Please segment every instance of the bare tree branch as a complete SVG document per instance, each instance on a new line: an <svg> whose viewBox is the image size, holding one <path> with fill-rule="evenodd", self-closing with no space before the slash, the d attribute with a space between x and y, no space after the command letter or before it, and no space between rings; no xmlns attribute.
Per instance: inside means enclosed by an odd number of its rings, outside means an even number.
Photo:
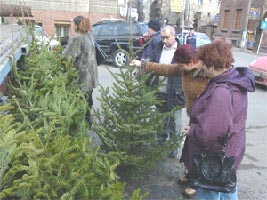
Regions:
<svg viewBox="0 0 267 200"><path fill-rule="evenodd" d="M32 13L31 12L31 8L30 6L14 5L4 4L0 3L0 16L3 17L33 17Z"/></svg>

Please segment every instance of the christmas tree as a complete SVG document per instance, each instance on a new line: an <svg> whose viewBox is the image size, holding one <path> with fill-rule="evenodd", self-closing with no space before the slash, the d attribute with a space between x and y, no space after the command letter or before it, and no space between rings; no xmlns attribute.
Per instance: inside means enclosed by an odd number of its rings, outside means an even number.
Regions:
<svg viewBox="0 0 267 200"><path fill-rule="evenodd" d="M110 72L115 80L111 88L100 88L101 97L99 99L101 105L101 109L95 110L95 116L97 120L94 122L93 128L100 138L102 143L102 148L109 152L117 152L121 161L121 166L130 170L130 172L135 172L131 175L144 172L152 167L158 161L165 159L170 152L181 143L182 136L164 142L160 141L160 136L163 130L164 120L167 116L171 116L172 112L166 113L160 113L156 106L162 103L157 99L155 94L158 90L160 84L152 87L145 83L150 74L138 76L137 78L136 74L140 74L138 67L129 66L120 69L119 73L114 73Z"/></svg>
<svg viewBox="0 0 267 200"><path fill-rule="evenodd" d="M119 159L112 157L114 155L104 154L97 149L93 149L91 139L88 135L88 128L86 124L85 115L88 105L83 93L79 89L75 83L77 75L75 68L63 58L61 49L55 52L48 51L45 47L37 47L33 45L24 61L18 66L14 63L13 69L8 83L7 98L6 104L0 104L0 199L124 199L124 184L119 182L115 170L119 163ZM132 198L137 199L141 199L146 197L137 190L133 193Z"/></svg>

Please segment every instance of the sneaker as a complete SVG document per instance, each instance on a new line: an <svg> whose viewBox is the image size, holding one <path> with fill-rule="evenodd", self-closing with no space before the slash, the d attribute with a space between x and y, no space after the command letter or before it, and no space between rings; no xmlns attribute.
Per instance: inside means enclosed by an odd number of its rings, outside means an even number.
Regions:
<svg viewBox="0 0 267 200"><path fill-rule="evenodd" d="M185 188L185 189L183 193L184 196L188 198L190 198L196 195L197 192L198 191L192 188L189 187Z"/></svg>

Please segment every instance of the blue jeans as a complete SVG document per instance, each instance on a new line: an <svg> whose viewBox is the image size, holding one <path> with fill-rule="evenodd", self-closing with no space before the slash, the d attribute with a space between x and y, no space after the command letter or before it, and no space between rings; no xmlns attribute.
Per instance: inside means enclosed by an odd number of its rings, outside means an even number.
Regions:
<svg viewBox="0 0 267 200"><path fill-rule="evenodd" d="M210 190L202 189L198 188L197 191L198 200L238 200L238 195L237 186L235 192L231 193L228 193L218 192Z"/></svg>

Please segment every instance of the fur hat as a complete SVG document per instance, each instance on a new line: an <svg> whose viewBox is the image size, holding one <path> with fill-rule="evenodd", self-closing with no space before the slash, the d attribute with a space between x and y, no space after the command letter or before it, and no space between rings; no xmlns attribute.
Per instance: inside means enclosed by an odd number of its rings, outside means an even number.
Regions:
<svg viewBox="0 0 267 200"><path fill-rule="evenodd" d="M153 19L149 21L148 26L150 28L156 31L159 31L161 28L161 24L158 20L154 19Z"/></svg>

